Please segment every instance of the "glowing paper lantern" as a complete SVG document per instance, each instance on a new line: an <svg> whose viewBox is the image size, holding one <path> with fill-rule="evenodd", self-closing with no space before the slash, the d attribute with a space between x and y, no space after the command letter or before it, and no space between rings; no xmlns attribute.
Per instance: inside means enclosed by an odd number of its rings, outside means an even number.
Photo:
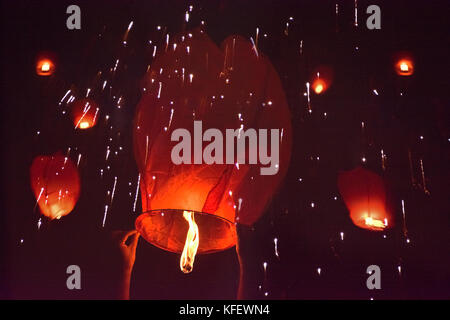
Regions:
<svg viewBox="0 0 450 320"><path fill-rule="evenodd" d="M414 65L412 59L408 58L402 58L404 59L399 59L396 63L395 68L398 75L405 76L409 76L413 74L414 72Z"/></svg>
<svg viewBox="0 0 450 320"><path fill-rule="evenodd" d="M73 209L78 199L80 191L80 181L77 168L70 159L58 153L51 156L38 156L33 161L30 170L30 176L31 186L41 213L50 219L58 219L70 213Z"/></svg>
<svg viewBox="0 0 450 320"><path fill-rule="evenodd" d="M334 77L332 68L327 66L320 66L314 69L313 75L311 79L311 87L315 93L319 95L320 94L324 93L331 85L333 81L333 77Z"/></svg>
<svg viewBox="0 0 450 320"><path fill-rule="evenodd" d="M96 123L98 118L99 108L95 102L90 99L84 98L86 99L77 100L74 104L72 111L73 122L76 129L88 129L93 127Z"/></svg>
<svg viewBox="0 0 450 320"><path fill-rule="evenodd" d="M361 167L358 167L349 171L341 172L338 177L338 188L350 213L350 217L355 225L361 228L377 231L381 231L392 226L392 217L386 203L386 192L384 183L381 177L374 173Z"/></svg>
<svg viewBox="0 0 450 320"><path fill-rule="evenodd" d="M327 85L325 81L323 79L317 78L317 80L316 78L312 84L312 87L314 91L316 94L320 94L326 90L328 86Z"/></svg>
<svg viewBox="0 0 450 320"><path fill-rule="evenodd" d="M285 96L278 76L268 59L264 56L248 41L238 36L231 36L224 41L220 50L203 31L196 31L174 39L176 46L171 44L168 49L158 53L144 82L148 85L137 109L134 127L134 144L135 156L140 172L142 207L144 213L136 219L136 228L147 241L165 250L180 253L193 248L199 253L210 253L230 248L236 244L235 222L251 225L261 216L286 173L290 158L291 146L291 128L290 115ZM261 175L260 169L267 166L260 163L249 164L249 153L261 148L250 148L247 140L245 163L237 163L236 156L231 164L221 163L206 164L202 156L210 144L200 137L200 146L192 146L194 140L198 142L194 121L200 121L203 134L209 129L217 129L223 135L225 144L226 129L240 130L280 129L279 159L275 165L278 172L273 175ZM173 149L179 142L170 140L175 129L186 129L193 139L188 143L192 148L191 163L174 164L171 155ZM189 272L192 266L181 267L184 272Z"/></svg>
<svg viewBox="0 0 450 320"><path fill-rule="evenodd" d="M38 75L45 76L49 76L54 73L55 69L55 65L53 61L51 59L47 58L42 58L38 60L36 64L36 72Z"/></svg>

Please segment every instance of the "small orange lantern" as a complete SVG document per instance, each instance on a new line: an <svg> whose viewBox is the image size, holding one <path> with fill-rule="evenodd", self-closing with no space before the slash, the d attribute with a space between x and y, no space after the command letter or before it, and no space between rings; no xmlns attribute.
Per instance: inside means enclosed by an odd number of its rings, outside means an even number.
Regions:
<svg viewBox="0 0 450 320"><path fill-rule="evenodd" d="M376 231L382 231L392 226L392 217L387 207L386 200L386 192L384 183L381 177L374 173L361 167L358 167L352 170L340 173L338 177L338 188L350 213L350 217L355 225L361 228Z"/></svg>
<svg viewBox="0 0 450 320"><path fill-rule="evenodd" d="M74 104L72 111L73 122L76 129L88 129L93 127L96 123L98 118L99 108L95 102L90 99L83 99L77 100Z"/></svg>
<svg viewBox="0 0 450 320"><path fill-rule="evenodd" d="M403 76L409 76L413 74L414 72L414 61L411 54L407 52L403 51L404 52L397 53L395 57L395 70L398 75Z"/></svg>
<svg viewBox="0 0 450 320"><path fill-rule="evenodd" d="M325 92L331 85L333 81L333 72L332 68L328 66L323 65L316 68L315 67L311 81L311 87L316 94L319 95Z"/></svg>
<svg viewBox="0 0 450 320"><path fill-rule="evenodd" d="M36 64L36 73L41 76L49 76L53 74L55 70L55 65L53 61L49 58L39 58Z"/></svg>
<svg viewBox="0 0 450 320"><path fill-rule="evenodd" d="M312 86L313 89L316 94L320 94L326 90L327 89L327 85L325 81L322 79L318 78L313 81Z"/></svg>
<svg viewBox="0 0 450 320"><path fill-rule="evenodd" d="M231 36L224 41L220 50L203 31L196 30L179 42L175 50L167 50L157 55L144 82L149 85L137 108L134 130L134 151L141 177L140 184L143 213L136 220L136 228L148 242L165 250L182 254L180 265L183 272L191 272L195 253L210 253L227 249L236 244L235 222L251 226L261 216L286 173L290 158L291 144L291 131L290 114L280 80L269 60L255 49L253 45L239 36ZM237 163L217 163L207 164L203 161L197 162L174 164L171 156L173 148L178 143L171 140L172 133L177 129L185 129L196 140L195 121L202 121L203 133L210 129L220 131L224 137L227 128L235 130L251 128L258 129L279 129L281 136L279 151L278 172L273 175L260 175L261 164ZM192 159L197 157L194 144ZM212 141L203 139L200 144L210 146L205 141ZM246 143L246 154L251 148Z"/></svg>
<svg viewBox="0 0 450 320"><path fill-rule="evenodd" d="M30 170L30 176L31 186L42 214L52 220L60 218L70 213L74 208L79 196L80 190L80 181L77 168L71 160L59 153L49 156L38 156L33 161Z"/></svg>

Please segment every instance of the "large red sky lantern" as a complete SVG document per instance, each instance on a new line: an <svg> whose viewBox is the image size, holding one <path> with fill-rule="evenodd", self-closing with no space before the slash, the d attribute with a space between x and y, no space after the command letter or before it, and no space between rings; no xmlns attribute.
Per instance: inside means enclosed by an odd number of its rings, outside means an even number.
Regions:
<svg viewBox="0 0 450 320"><path fill-rule="evenodd" d="M338 185L339 191L350 213L350 217L355 225L361 228L377 231L385 230L393 225L393 220L386 201L386 191L383 179L375 173L361 167L358 167L351 170L339 173L338 180Z"/></svg>
<svg viewBox="0 0 450 320"><path fill-rule="evenodd" d="M59 153L49 156L37 156L33 161L30 170L30 180L32 189L42 214L52 220L60 218L70 213L74 208L80 193L80 180L78 170L74 163L68 158Z"/></svg>
<svg viewBox="0 0 450 320"><path fill-rule="evenodd" d="M269 61L253 44L239 36L229 36L219 49L203 31L197 30L173 39L169 45L158 53L145 80L146 85L145 92L137 108L134 126L134 150L141 177L140 184L143 213L136 220L136 228L147 241L165 250L183 254L179 264L184 273L193 269L186 261L185 253L193 259L196 253L209 253L227 249L236 244L235 222L251 226L261 216L286 173L290 159L291 145L291 125L290 114L279 77ZM202 159L195 165L195 142L194 121L202 121L202 133L211 128L218 129L223 135L224 148L227 129L279 129L280 137L278 172L273 175L260 175L261 163L249 164L247 153L245 163L221 164L206 164ZM191 134L191 163L174 164L171 157L172 150L179 141L170 141L173 130L184 128ZM202 150L210 143L205 141L199 145ZM251 152L247 140L246 152Z"/></svg>
<svg viewBox="0 0 450 320"><path fill-rule="evenodd" d="M85 99L76 100L72 108L72 114L73 122L75 129L88 129L93 127L97 122L98 118L99 108L97 104L92 99L84 98Z"/></svg>

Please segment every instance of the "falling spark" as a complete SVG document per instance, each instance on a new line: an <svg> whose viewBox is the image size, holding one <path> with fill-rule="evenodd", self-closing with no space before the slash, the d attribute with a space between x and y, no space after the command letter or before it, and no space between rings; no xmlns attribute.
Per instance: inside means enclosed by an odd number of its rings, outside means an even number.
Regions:
<svg viewBox="0 0 450 320"><path fill-rule="evenodd" d="M375 89L373 89L373 93L378 96L379 94L377 90Z"/></svg>
<svg viewBox="0 0 450 320"><path fill-rule="evenodd" d="M109 146L107 146L106 154L105 161L107 161L109 156L110 152Z"/></svg>
<svg viewBox="0 0 450 320"><path fill-rule="evenodd" d="M344 232L340 232L340 237L342 242L344 239Z"/></svg>
<svg viewBox="0 0 450 320"><path fill-rule="evenodd" d="M276 238L274 238L274 248L276 257L279 258L278 245L278 239Z"/></svg>
<svg viewBox="0 0 450 320"><path fill-rule="evenodd" d="M300 40L300 55L304 54L303 53L303 40Z"/></svg>
<svg viewBox="0 0 450 320"><path fill-rule="evenodd" d="M168 34L166 34L166 45L165 49L166 53L169 45L169 43L170 35Z"/></svg>
<svg viewBox="0 0 450 320"><path fill-rule="evenodd" d="M71 91L70 89L69 89L60 101L59 104L60 106L64 100L69 94Z"/></svg>
<svg viewBox="0 0 450 320"><path fill-rule="evenodd" d="M115 178L112 192L110 204L112 205L113 200L115 193L116 186L117 182L117 176L114 178L114 180Z"/></svg>
<svg viewBox="0 0 450 320"><path fill-rule="evenodd" d="M381 149L381 157L382 169L385 170L386 168L385 163L386 159L386 155L384 153L383 149Z"/></svg>
<svg viewBox="0 0 450 320"><path fill-rule="evenodd" d="M39 218L38 222L37 223L37 229L39 230L41 226L42 222L42 218Z"/></svg>
<svg viewBox="0 0 450 320"><path fill-rule="evenodd" d="M139 193L138 194L140 183L140 175L139 173L138 177L136 189L134 202L133 207L133 212L136 212L136 208L138 195Z"/></svg>
<svg viewBox="0 0 450 320"><path fill-rule="evenodd" d="M311 113L312 112L310 102L310 83L308 82L306 82L307 93L307 97L308 111Z"/></svg>
<svg viewBox="0 0 450 320"><path fill-rule="evenodd" d="M403 233L405 238L407 238L407 235L408 231L407 233L406 219L405 208L405 204L404 200L401 200L402 210L403 226ZM409 243L409 239L407 239L408 244Z"/></svg>
<svg viewBox="0 0 450 320"><path fill-rule="evenodd" d="M252 43L253 47L252 45L252 48L258 58L259 56L258 50L254 41L252 37L250 39Z"/></svg>
<svg viewBox="0 0 450 320"><path fill-rule="evenodd" d="M78 168L81 159L81 155L82 157L81 152L78 156L77 165Z"/></svg>
<svg viewBox="0 0 450 320"><path fill-rule="evenodd" d="M321 273L321 268L319 267L318 266L317 271L317 272L320 277Z"/></svg>
<svg viewBox="0 0 450 320"><path fill-rule="evenodd" d="M103 228L105 225L106 220L108 209L108 205L105 205L105 210L103 219L102 226Z"/></svg>
<svg viewBox="0 0 450 320"><path fill-rule="evenodd" d="M430 193L426 186L426 182L424 170L423 160L421 159L420 158L420 163L421 171L422 181L423 189L426 194L430 194Z"/></svg>
<svg viewBox="0 0 450 320"><path fill-rule="evenodd" d="M357 27L358 27L358 21L357 6L357 0L354 0L354 7L355 17L354 26Z"/></svg>
<svg viewBox="0 0 450 320"><path fill-rule="evenodd" d="M159 82L159 86L157 98L160 99L162 87L162 82Z"/></svg>

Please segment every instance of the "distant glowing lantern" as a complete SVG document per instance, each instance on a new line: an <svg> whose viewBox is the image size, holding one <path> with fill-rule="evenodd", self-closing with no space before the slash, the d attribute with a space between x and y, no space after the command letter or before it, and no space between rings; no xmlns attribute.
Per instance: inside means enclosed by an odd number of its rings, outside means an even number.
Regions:
<svg viewBox="0 0 450 320"><path fill-rule="evenodd" d="M55 69L55 65L53 61L50 59L46 58L42 58L37 61L36 68L36 73L39 75L44 76L48 76L54 73Z"/></svg>
<svg viewBox="0 0 450 320"><path fill-rule="evenodd" d="M319 78L318 78L312 83L312 87L314 91L316 94L320 94L326 90L327 88L327 86L324 80Z"/></svg>
<svg viewBox="0 0 450 320"><path fill-rule="evenodd" d="M358 227L375 231L382 231L392 226L392 217L389 211L386 201L386 192L384 182L380 176L370 171L360 167L340 173L338 177L338 187L341 194L350 213L350 216L354 224Z"/></svg>
<svg viewBox="0 0 450 320"><path fill-rule="evenodd" d="M334 75L331 67L322 65L314 69L313 75L311 79L311 87L316 94L318 95L324 93L331 85L332 84Z"/></svg>
<svg viewBox="0 0 450 320"><path fill-rule="evenodd" d="M396 64L396 71L398 75L404 76L408 76L413 74L414 72L414 67L413 63L411 59L400 59Z"/></svg>
<svg viewBox="0 0 450 320"><path fill-rule="evenodd" d="M414 72L414 60L411 53L406 51L400 51L402 52L397 52L394 56L394 64L396 73L401 76L409 76L413 74Z"/></svg>
<svg viewBox="0 0 450 320"><path fill-rule="evenodd" d="M79 196L80 190L80 180L77 168L73 162L68 158L59 153L49 156L38 156L33 161L30 170L30 176L31 186L35 196L38 205L42 214L52 220L60 218L70 213L74 208Z"/></svg>
<svg viewBox="0 0 450 320"><path fill-rule="evenodd" d="M77 100L74 104L72 111L73 122L76 129L88 129L93 127L96 123L98 118L99 108L95 102L90 99L84 98L86 99Z"/></svg>
<svg viewBox="0 0 450 320"><path fill-rule="evenodd" d="M227 249L236 244L235 222L251 226L263 213L286 173L290 158L291 146L291 130L290 115L283 89L278 76L268 59L255 49L253 45L239 36L231 36L224 41L220 50L204 32L196 31L178 43L176 50L168 50L158 53L144 82L148 86L137 108L134 127L134 151L140 174L140 185L143 213L136 219L135 227L149 243L165 250L181 254L180 269L186 273L192 270L195 254L211 253ZM249 164L249 153L256 154L256 149L249 148L249 137L246 142L244 161L238 161L235 153L231 163L226 164L225 155L226 129L232 129L243 135L250 127L257 132L261 129L279 129L279 159L274 165L278 173L271 175L261 175L260 169L270 166L259 162ZM171 156L174 147L181 142L171 140L172 135L176 129L183 129L193 138L188 143L192 151L188 157L190 163L175 164ZM215 154L221 150L223 164L218 161L208 165L203 157L214 141L225 148L215 148ZM205 136L209 129L222 134L223 143ZM202 121L200 132L193 121Z"/></svg>

